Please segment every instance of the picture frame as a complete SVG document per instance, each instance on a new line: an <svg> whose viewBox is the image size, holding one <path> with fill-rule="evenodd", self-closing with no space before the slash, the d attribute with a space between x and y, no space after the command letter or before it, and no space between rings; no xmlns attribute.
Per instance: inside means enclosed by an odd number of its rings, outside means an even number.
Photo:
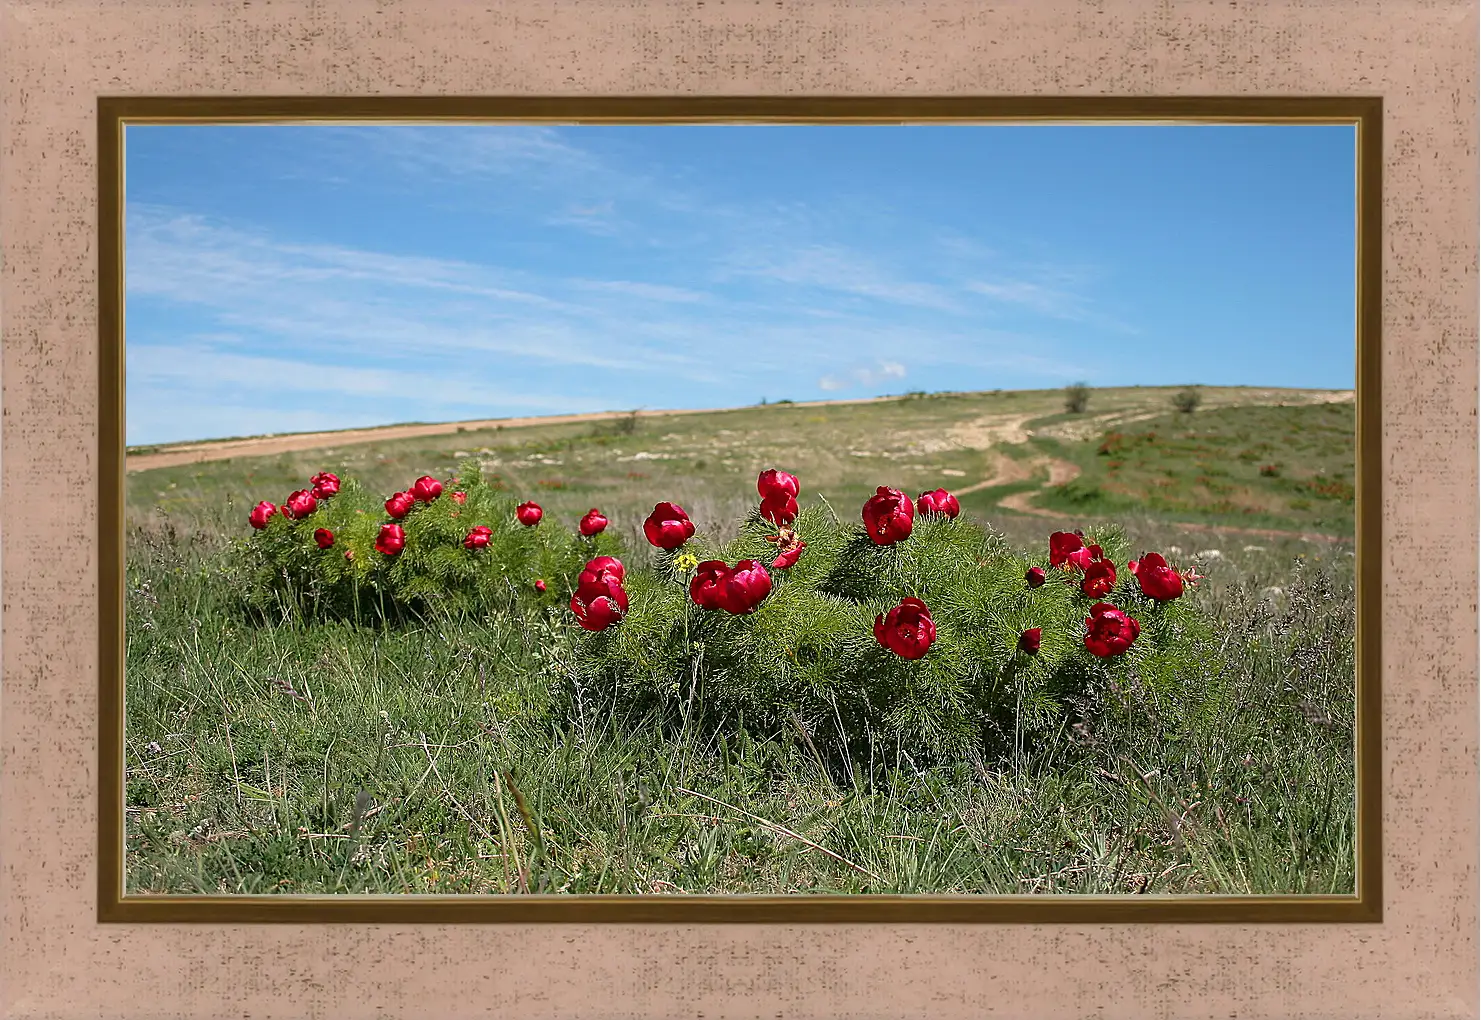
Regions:
<svg viewBox="0 0 1481 1020"><path fill-rule="evenodd" d="M18 1016L160 1011L305 1015L331 1002L340 1010L521 1015L628 1015L855 1014L1076 1016L1091 1008L1120 1015L1286 1015L1301 1011L1474 1016L1476 964L1465 947L1475 934L1475 619L1465 595L1476 587L1475 558L1450 555L1452 532L1475 524L1475 238L1474 6L1456 3L1419 11L1317 13L1294 5L1198 14L1119 3L1093 25L1064 5L925 13L900 7L754 12L657 6L525 20L511 7L480 18L456 5L430 4L387 25L348 1L313 12L262 10L246 35L237 9L213 4L129 12L84 3L61 10L14 2L6 7L8 169L4 169L4 480L13 506L4 531L3 880L6 1010ZM1199 925L1196 918L1040 917L1025 927L947 916L925 926L904 917L792 919L760 911L743 925L635 914L547 925L525 916L493 927L448 925L449 915L400 931L372 912L332 925L263 916L100 919L107 862L98 847L101 660L89 635L99 606L101 553L50 509L76 499L74 483L102 471L97 440L107 416L97 329L96 186L97 96L385 94L784 95L821 86L834 95L1049 95L1106 91L1189 96L1240 92L1382 97L1385 129L1382 405L1383 669L1383 844L1383 915L1309 918L1274 927L1244 915ZM636 59L657 25L673 40L663 52L690 65ZM347 79L326 48L330 38L364 47ZM1049 62L982 65L986 53L1057 54ZM1460 608L1428 614L1422 592L1455 595ZM1373 67L1373 52L1414 54ZM220 967L208 986L181 978ZM265 41L254 62L227 59ZM1126 63L1146 51L1163 64Z"/></svg>
<svg viewBox="0 0 1481 1020"><path fill-rule="evenodd" d="M1380 687L1382 614L1378 597L1382 533L1372 508L1381 505L1381 327L1382 101L1379 97L1246 99L1218 97L1064 98L919 97L560 97L464 97L100 98L98 102L100 303L99 553L102 567L99 763L99 917L100 921L325 922L781 922L1003 923L1150 922L1377 922L1382 920ZM856 895L649 895L553 894L125 895L123 866L125 553L123 254L123 144L128 125L305 123L322 124L666 124L734 122L856 124L1042 123L1225 124L1344 124L1356 130L1356 526L1356 709L1357 889L1352 895Z"/></svg>

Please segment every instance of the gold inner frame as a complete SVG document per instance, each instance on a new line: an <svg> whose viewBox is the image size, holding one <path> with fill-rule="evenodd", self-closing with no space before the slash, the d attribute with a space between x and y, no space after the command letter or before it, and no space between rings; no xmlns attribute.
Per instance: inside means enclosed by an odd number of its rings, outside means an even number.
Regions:
<svg viewBox="0 0 1481 1020"><path fill-rule="evenodd" d="M1382 921L1381 672L1381 355L1382 99L1375 97L785 97L99 97L97 107L99 334L98 452L99 480L98 920L102 922L311 923L859 923L1349 923ZM123 143L126 124L348 123L851 123L1268 124L1318 123L1356 126L1356 677L1355 772L1357 811L1355 893L1350 895L1006 895L689 896L545 895L124 895L124 749L125 499L123 281Z"/></svg>

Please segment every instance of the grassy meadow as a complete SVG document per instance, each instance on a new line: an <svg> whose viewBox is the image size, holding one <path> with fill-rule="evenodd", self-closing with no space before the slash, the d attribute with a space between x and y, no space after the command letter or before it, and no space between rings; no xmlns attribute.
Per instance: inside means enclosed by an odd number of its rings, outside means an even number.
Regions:
<svg viewBox="0 0 1481 1020"><path fill-rule="evenodd" d="M1329 392L1204 387L1191 414L1174 410L1172 388L1094 390L1084 411L1069 414L1061 390L915 395L875 402L766 405L706 414L638 414L597 422L520 426L129 471L127 488L126 861L130 893L1330 893L1354 890L1353 645L1353 403ZM1183 596L1217 625L1217 668L1167 687L1132 686L1065 710L1033 735L946 761L925 760L897 742L848 743L820 716L757 731L688 714L675 718L592 709L568 691L573 630L568 613L466 614L399 624L294 617L268 623L241 613L222 565L256 501L279 501L317 470L332 470L388 495L424 473L445 479L470 458L508 491L543 504L549 525L568 528L591 506L603 509L630 565L646 555L639 523L659 499L682 503L701 532L728 538L756 503L756 473L777 466L802 478L801 502L857 522L860 504L881 484L915 493L944 486L1005 545L1042 559L1050 531L1116 523L1134 550L1158 550L1208 576Z"/></svg>

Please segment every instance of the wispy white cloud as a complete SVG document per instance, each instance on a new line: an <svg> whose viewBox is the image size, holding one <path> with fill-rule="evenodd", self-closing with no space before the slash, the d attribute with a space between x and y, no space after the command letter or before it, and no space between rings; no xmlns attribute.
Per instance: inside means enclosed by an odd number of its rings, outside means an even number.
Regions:
<svg viewBox="0 0 1481 1020"><path fill-rule="evenodd" d="M722 260L720 275L760 278L796 286L816 288L896 304L952 312L962 311L961 303L947 289L937 284L916 281L890 273L865 256L838 245L804 244L789 249L779 245L739 251Z"/></svg>
<svg viewBox="0 0 1481 1020"><path fill-rule="evenodd" d="M831 392L860 387L875 387L888 380L904 379L907 373L904 364L892 361L881 361L874 365L855 367L843 373L823 375L818 381L819 389Z"/></svg>

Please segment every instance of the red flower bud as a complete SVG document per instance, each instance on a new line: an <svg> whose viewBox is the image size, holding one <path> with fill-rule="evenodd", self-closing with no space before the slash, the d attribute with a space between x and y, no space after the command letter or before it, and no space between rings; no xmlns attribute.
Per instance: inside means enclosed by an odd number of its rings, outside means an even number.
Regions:
<svg viewBox="0 0 1481 1020"><path fill-rule="evenodd" d="M1170 567L1162 556L1156 553L1147 553L1139 560L1130 561L1128 567L1135 577L1143 594L1150 598L1161 601L1169 601L1180 597L1184 590L1184 576Z"/></svg>
<svg viewBox="0 0 1481 1020"><path fill-rule="evenodd" d="M902 491L882 486L864 505L862 515L866 530L871 540L878 545L892 545L908 537L912 532L915 509L911 500Z"/></svg>
<svg viewBox="0 0 1481 1020"><path fill-rule="evenodd" d="M1087 632L1084 638L1085 647L1095 656L1105 658L1124 653L1139 636L1140 627L1138 622L1113 605L1102 602L1091 606L1090 617L1085 620Z"/></svg>
<svg viewBox="0 0 1481 1020"><path fill-rule="evenodd" d="M415 482L410 491L416 500L425 503L430 503L439 497L443 490L442 482L430 476L422 476Z"/></svg>
<svg viewBox="0 0 1481 1020"><path fill-rule="evenodd" d="M543 594L547 591L547 587L546 582L542 579L537 579L534 584L534 588L538 593Z"/></svg>
<svg viewBox="0 0 1481 1020"><path fill-rule="evenodd" d="M278 512L277 506L270 502L262 501L256 505L249 515L249 522L254 529L261 530L265 528L269 519Z"/></svg>
<svg viewBox="0 0 1481 1020"><path fill-rule="evenodd" d="M404 519L415 505L416 499L414 495L408 492L397 492L387 499L384 504L387 514L396 520Z"/></svg>
<svg viewBox="0 0 1481 1020"><path fill-rule="evenodd" d="M887 613L876 617L874 625L874 636L879 644L905 659L914 660L924 656L936 638L936 628L925 603L918 598L909 597L904 599Z"/></svg>
<svg viewBox="0 0 1481 1020"><path fill-rule="evenodd" d="M762 518L780 527L789 525L795 521L798 513L798 505L796 497L776 489L762 500L760 507L760 514Z"/></svg>
<svg viewBox="0 0 1481 1020"><path fill-rule="evenodd" d="M471 550L486 548L490 542L492 534L492 529L483 525L477 525L466 535L463 543L466 549Z"/></svg>
<svg viewBox="0 0 1481 1020"><path fill-rule="evenodd" d="M296 491L290 495L281 508L283 515L291 520L302 519L317 510L318 501L308 489Z"/></svg>
<svg viewBox="0 0 1481 1020"><path fill-rule="evenodd" d="M1085 575L1081 584L1081 590L1087 596L1098 598L1110 593L1115 585L1117 575L1114 565L1109 559L1098 559L1091 562L1085 570Z"/></svg>
<svg viewBox="0 0 1481 1020"><path fill-rule="evenodd" d="M460 504L465 504L467 497L466 493L461 491L455 491L450 494L450 499Z"/></svg>
<svg viewBox="0 0 1481 1020"><path fill-rule="evenodd" d="M1042 635L1042 628L1031 628L1023 631L1020 635L1017 647L1019 651L1029 655L1035 655L1040 651Z"/></svg>
<svg viewBox="0 0 1481 1020"><path fill-rule="evenodd" d="M583 536L590 537L597 535L607 528L609 521L598 509L592 508L582 517L579 523L579 531Z"/></svg>
<svg viewBox="0 0 1481 1020"><path fill-rule="evenodd" d="M375 542L375 550L387 556L393 556L399 554L405 546L405 532L399 524L388 523L381 526Z"/></svg>
<svg viewBox="0 0 1481 1020"><path fill-rule="evenodd" d="M768 469L760 473L757 484L758 493L764 500L776 493L782 493L795 499L800 493L800 485L796 476L776 469Z"/></svg>
<svg viewBox="0 0 1481 1020"><path fill-rule="evenodd" d="M695 526L683 509L674 503L665 501L658 503L643 524L645 536L652 545L665 550L674 550L686 542L695 534Z"/></svg>
<svg viewBox="0 0 1481 1020"><path fill-rule="evenodd" d="M538 524L543 516L543 510L538 504L532 501L527 501L516 508L516 517L519 523L527 527L532 527Z"/></svg>
<svg viewBox="0 0 1481 1020"><path fill-rule="evenodd" d="M1025 574L1025 580L1029 588L1036 588L1043 585L1046 580L1046 573L1044 569L1036 566L1028 569Z"/></svg>
<svg viewBox="0 0 1481 1020"><path fill-rule="evenodd" d="M328 529L324 528L320 528L315 530L313 537L319 549L322 550L327 549L333 546L335 541L333 533Z"/></svg>
<svg viewBox="0 0 1481 1020"><path fill-rule="evenodd" d="M340 480L337 475L329 472L321 472L311 477L312 492L317 499L324 500L338 493L340 486Z"/></svg>
<svg viewBox="0 0 1481 1020"><path fill-rule="evenodd" d="M916 508L920 514L935 513L950 518L956 518L960 512L960 505L956 497L943 488L939 488L931 492L922 493L918 498Z"/></svg>

